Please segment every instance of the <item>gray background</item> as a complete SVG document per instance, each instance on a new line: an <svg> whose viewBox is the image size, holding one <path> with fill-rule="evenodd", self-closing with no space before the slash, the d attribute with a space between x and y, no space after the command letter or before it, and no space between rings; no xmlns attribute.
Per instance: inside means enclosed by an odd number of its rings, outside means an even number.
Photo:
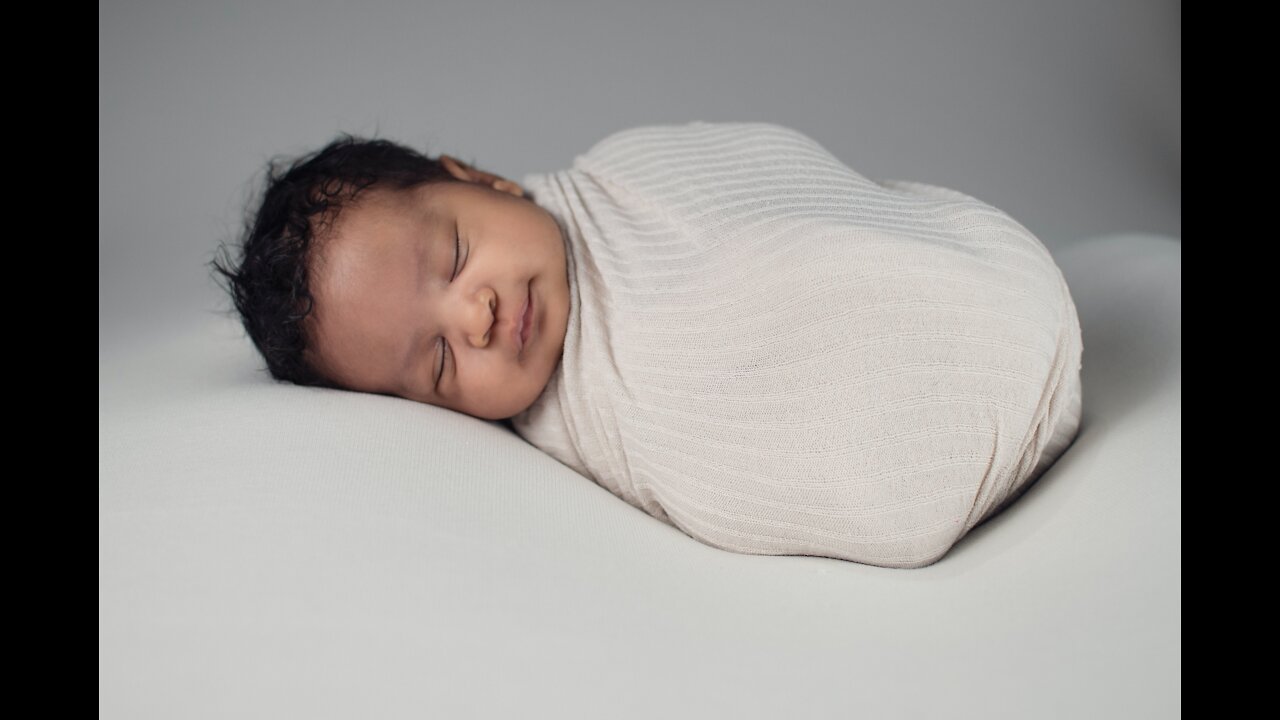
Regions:
<svg viewBox="0 0 1280 720"><path fill-rule="evenodd" d="M508 177L565 168L596 141L625 126L692 121L770 121L801 130L868 177L918 180L962 190L1009 212L1054 249L1093 235L1133 231L1181 236L1181 86L1180 1L917 0L752 2L648 0L644 2L344 2L264 1L168 2L99 3L99 348L173 330L231 307L206 267L219 244L234 239L267 159L316 149L340 130L395 139L431 153L447 152Z"/></svg>

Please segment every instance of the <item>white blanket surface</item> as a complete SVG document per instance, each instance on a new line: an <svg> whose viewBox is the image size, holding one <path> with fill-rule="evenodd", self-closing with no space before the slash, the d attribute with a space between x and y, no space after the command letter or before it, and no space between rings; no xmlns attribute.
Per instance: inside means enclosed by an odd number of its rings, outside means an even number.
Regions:
<svg viewBox="0 0 1280 720"><path fill-rule="evenodd" d="M773 123L694 123L626 129L602 139L564 171L529 174L522 181L530 197L559 221L567 242L571 306L562 360L537 402L510 422L521 437L639 509L709 545L746 554L823 556L887 567L919 567L935 562L972 528L1005 508L1062 454L1077 434L1081 413L1081 335L1077 312L1064 278L1044 244L1008 214L961 192L921 183L871 180L846 166L810 137Z"/></svg>

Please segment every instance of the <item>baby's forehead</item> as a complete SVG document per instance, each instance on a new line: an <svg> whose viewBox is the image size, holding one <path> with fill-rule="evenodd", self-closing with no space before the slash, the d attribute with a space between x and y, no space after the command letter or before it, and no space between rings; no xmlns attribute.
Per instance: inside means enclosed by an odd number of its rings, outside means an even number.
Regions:
<svg viewBox="0 0 1280 720"><path fill-rule="evenodd" d="M376 188L368 189L344 203L326 209L311 218L311 250L309 259L313 265L325 262L338 245L347 245L346 241L364 239L368 233L411 218L414 212L411 204L404 201L401 190Z"/></svg>
<svg viewBox="0 0 1280 720"><path fill-rule="evenodd" d="M313 237L330 236L335 232L340 232L347 226L378 216L396 216L410 212L410 199L405 190L377 185L360 190L348 190L339 195L336 201L311 217Z"/></svg>

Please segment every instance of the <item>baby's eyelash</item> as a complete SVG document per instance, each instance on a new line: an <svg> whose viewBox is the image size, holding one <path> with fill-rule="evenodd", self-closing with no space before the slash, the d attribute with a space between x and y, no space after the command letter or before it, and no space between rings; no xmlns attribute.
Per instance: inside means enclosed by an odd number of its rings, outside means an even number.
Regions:
<svg viewBox="0 0 1280 720"><path fill-rule="evenodd" d="M440 355L441 357L439 373L435 381L435 386L438 392L439 386L445 372L445 368L449 353L448 343L446 339L442 338L441 344L442 348Z"/></svg>
<svg viewBox="0 0 1280 720"><path fill-rule="evenodd" d="M457 225L455 225L455 262L452 277L451 275L451 280L457 277L458 265L460 257L460 234L458 231Z"/></svg>

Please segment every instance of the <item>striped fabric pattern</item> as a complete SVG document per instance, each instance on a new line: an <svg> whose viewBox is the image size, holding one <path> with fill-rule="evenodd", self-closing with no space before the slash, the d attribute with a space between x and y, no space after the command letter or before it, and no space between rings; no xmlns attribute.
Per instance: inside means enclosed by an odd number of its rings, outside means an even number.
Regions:
<svg viewBox="0 0 1280 720"><path fill-rule="evenodd" d="M962 192L916 182L870 180L845 165L807 135L774 123L693 123L630 128L604 137L563 171L526 175L527 196L556 217L566 240L571 305L562 361L536 403L511 421L519 436L642 511L711 546L747 554L825 556L885 567L916 568L938 561L968 531L1009 504L1064 452L1079 430L1082 347L1078 317L1065 280L1044 244L1007 214Z"/></svg>

